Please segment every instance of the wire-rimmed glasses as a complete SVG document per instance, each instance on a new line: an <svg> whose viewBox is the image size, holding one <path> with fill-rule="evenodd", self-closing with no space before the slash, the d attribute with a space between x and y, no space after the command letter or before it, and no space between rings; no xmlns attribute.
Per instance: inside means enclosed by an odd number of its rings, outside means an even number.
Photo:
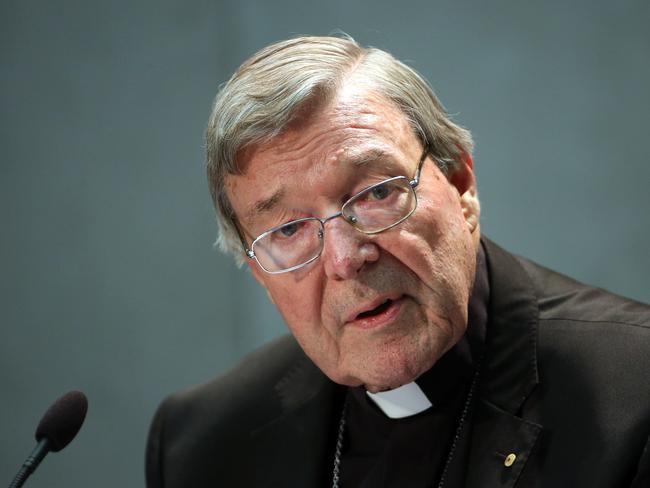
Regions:
<svg viewBox="0 0 650 488"><path fill-rule="evenodd" d="M301 268L314 261L321 255L324 246L325 224L329 221L339 217L343 218L359 232L370 235L379 233L396 226L412 215L417 206L417 197L415 189L419 183L421 169L429 150L425 148L419 162L414 176L411 180L404 176L392 177L374 184L362 190L351 197L342 205L340 212L325 218L310 217L294 220L269 229L256 237L248 248L236 222L233 223L238 233L247 257L256 260L259 266L267 273L274 274L286 273Z"/></svg>

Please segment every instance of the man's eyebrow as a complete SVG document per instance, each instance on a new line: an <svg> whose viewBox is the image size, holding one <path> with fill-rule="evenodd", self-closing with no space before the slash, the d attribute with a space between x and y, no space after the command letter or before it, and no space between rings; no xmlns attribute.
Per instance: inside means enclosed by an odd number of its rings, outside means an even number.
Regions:
<svg viewBox="0 0 650 488"><path fill-rule="evenodd" d="M389 153L382 149L371 149L361 153L353 155L349 157L342 160L343 164L350 164L356 166L362 166L382 160L389 158Z"/></svg>
<svg viewBox="0 0 650 488"><path fill-rule="evenodd" d="M261 199L255 202L251 205L246 213L248 220L253 220L260 214L265 213L271 211L284 196L286 192L286 188L283 186L272 194L270 197Z"/></svg>

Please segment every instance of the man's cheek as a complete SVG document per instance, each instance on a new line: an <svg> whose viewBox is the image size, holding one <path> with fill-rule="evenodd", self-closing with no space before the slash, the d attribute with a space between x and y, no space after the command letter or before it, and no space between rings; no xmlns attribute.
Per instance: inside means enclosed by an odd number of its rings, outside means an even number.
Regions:
<svg viewBox="0 0 650 488"><path fill-rule="evenodd" d="M406 226L401 229L397 239L388 240L382 244L383 249L399 261L402 265L405 271L409 272L417 280L427 283L431 281L431 274L440 260L436 255L435 251L436 247L435 242L437 242L433 226L427 226L422 224ZM431 232L432 236L427 236L425 232Z"/></svg>
<svg viewBox="0 0 650 488"><path fill-rule="evenodd" d="M291 330L298 329L308 329L313 327L318 320L318 307L308 294L307 290L302 290L287 290L281 293L281 297L277 293L273 295L273 301L278 309L284 320Z"/></svg>

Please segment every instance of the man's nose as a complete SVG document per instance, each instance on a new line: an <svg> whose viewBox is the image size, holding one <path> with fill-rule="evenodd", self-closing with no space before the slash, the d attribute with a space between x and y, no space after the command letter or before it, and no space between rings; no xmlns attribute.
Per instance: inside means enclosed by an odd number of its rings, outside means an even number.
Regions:
<svg viewBox="0 0 650 488"><path fill-rule="evenodd" d="M368 236L358 231L343 219L336 219L327 223L324 235L324 245L321 257L323 261L325 272L329 279L342 280L355 278L365 264L377 261L379 257L379 250L376 244L370 241Z"/></svg>

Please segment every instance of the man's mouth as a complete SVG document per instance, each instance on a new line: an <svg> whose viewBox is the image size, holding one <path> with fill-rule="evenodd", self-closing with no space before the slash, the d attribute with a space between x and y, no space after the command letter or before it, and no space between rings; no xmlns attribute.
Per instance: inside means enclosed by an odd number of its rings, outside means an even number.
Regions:
<svg viewBox="0 0 650 488"><path fill-rule="evenodd" d="M375 316L380 314L387 310L394 301L390 299L386 299L383 303L371 310L365 311L361 313L356 316L355 321L362 318Z"/></svg>
<svg viewBox="0 0 650 488"><path fill-rule="evenodd" d="M353 316L347 323L365 329L371 329L382 325L386 325L391 322L398 314L404 302L404 296L390 298L386 298L377 305L373 307L362 311Z"/></svg>

